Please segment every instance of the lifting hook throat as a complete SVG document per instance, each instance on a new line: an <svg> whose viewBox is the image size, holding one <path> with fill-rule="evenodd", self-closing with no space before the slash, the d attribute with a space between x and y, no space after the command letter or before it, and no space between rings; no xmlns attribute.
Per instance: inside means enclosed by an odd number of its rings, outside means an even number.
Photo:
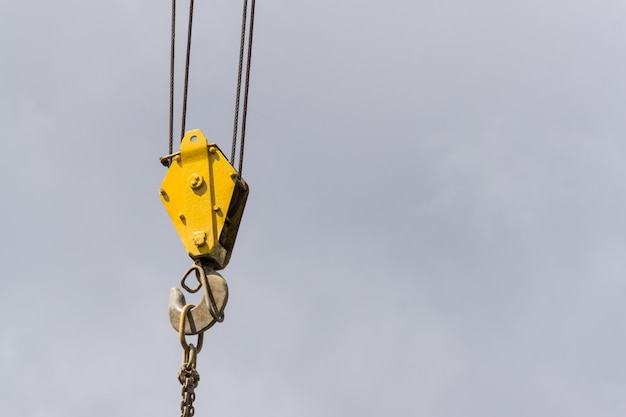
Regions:
<svg viewBox="0 0 626 417"><path fill-rule="evenodd" d="M198 259L194 263L187 271L181 280L181 286L191 294L203 289L203 297L198 305L186 309L188 312L186 320L181 321L181 316L186 305L185 297L182 291L177 288L170 289L169 310L169 316L171 325L176 331L180 332L180 323L184 321L184 335L194 335L202 333L211 327L217 322L222 322L224 318L224 311L228 298L228 287L225 279L218 273L214 269L211 265L203 262L202 259ZM199 285L195 288L189 288L185 282L187 278L194 271Z"/></svg>

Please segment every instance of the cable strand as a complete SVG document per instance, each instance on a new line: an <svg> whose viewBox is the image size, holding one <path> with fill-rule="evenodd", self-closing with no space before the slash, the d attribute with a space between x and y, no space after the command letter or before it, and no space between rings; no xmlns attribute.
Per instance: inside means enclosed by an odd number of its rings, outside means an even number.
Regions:
<svg viewBox="0 0 626 417"><path fill-rule="evenodd" d="M235 159L237 140L239 116L240 103L241 89L243 64L245 45L247 18L248 0L244 0L242 16L241 34L240 43L238 73L236 95L235 111L233 127L233 132L231 156L231 164L235 165Z"/></svg>
<svg viewBox="0 0 626 417"><path fill-rule="evenodd" d="M171 25L171 39L170 72L170 86L169 109L169 150L168 154L173 154L173 146L174 102L174 82L175 78L174 74L175 66L175 50L176 6L176 0L172 0Z"/></svg>
<svg viewBox="0 0 626 417"><path fill-rule="evenodd" d="M188 33L185 72L184 84L183 101L182 117L181 134L180 139L182 142L185 132L186 115L187 107L188 85L190 60L191 50L192 24L193 20L194 0L190 0L189 13Z"/></svg>
<svg viewBox="0 0 626 417"><path fill-rule="evenodd" d="M252 0L251 4L249 36L247 56L246 75L244 97L241 137L239 163L239 174L242 174L245 140L248 104L250 74L254 27L255 5L256 1Z"/></svg>

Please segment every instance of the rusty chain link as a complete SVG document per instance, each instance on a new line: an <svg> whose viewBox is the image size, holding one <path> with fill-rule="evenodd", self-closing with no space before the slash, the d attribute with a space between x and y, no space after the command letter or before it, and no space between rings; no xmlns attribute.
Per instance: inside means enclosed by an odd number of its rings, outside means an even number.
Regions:
<svg viewBox="0 0 626 417"><path fill-rule="evenodd" d="M178 373L178 379L182 386L181 393L182 397L181 404L181 417L192 417L195 413L195 409L193 405L195 398L195 388L197 388L200 378L200 376L196 369L197 351L196 347L192 344L189 344L189 349L184 352L182 365Z"/></svg>
<svg viewBox="0 0 626 417"><path fill-rule="evenodd" d="M192 417L196 413L193 404L195 400L195 391L200 380L200 375L196 369L197 359L197 354L201 351L203 342L203 333L198 333L197 347L190 343L187 343L184 332L185 324L189 311L195 306L192 304L186 304L180 316L179 337L183 350L182 364L178 374L178 379L182 386L181 393L181 417Z"/></svg>

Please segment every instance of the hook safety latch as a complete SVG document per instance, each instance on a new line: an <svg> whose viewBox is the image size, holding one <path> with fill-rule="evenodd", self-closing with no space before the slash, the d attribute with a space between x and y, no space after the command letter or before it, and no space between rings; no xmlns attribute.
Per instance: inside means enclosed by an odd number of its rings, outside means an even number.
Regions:
<svg viewBox="0 0 626 417"><path fill-rule="evenodd" d="M181 286L190 293L195 293L202 289L203 291L203 296L199 304L194 306L188 310L187 319L182 321L180 319L186 304L185 297L180 289L174 288L170 289L169 310L169 316L172 326L175 330L180 332L180 323L184 322L184 335L194 335L202 333L211 327L217 322L222 322L224 319L224 311L228 298L228 288L226 280L210 266L200 260L195 261L193 265L188 269L181 280ZM190 288L186 283L186 279L193 271L198 282L197 288Z"/></svg>

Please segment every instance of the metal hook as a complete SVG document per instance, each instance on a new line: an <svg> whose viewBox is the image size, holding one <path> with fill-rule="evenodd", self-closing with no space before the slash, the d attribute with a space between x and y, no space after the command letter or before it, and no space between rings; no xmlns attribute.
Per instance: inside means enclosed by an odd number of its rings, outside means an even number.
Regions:
<svg viewBox="0 0 626 417"><path fill-rule="evenodd" d="M203 263L202 260L197 260L186 272L181 280L181 286L191 292L197 292L201 287L203 290L203 296L199 304L191 308L184 323L184 335L190 335L200 334L208 329L216 323L224 321L224 311L228 297L228 287L225 279L210 266ZM186 305L186 300L181 290L177 288L170 289L169 312L169 316L172 326L175 330L180 332L181 315ZM190 289L185 282L186 279L193 270L196 274L199 284L195 289Z"/></svg>

